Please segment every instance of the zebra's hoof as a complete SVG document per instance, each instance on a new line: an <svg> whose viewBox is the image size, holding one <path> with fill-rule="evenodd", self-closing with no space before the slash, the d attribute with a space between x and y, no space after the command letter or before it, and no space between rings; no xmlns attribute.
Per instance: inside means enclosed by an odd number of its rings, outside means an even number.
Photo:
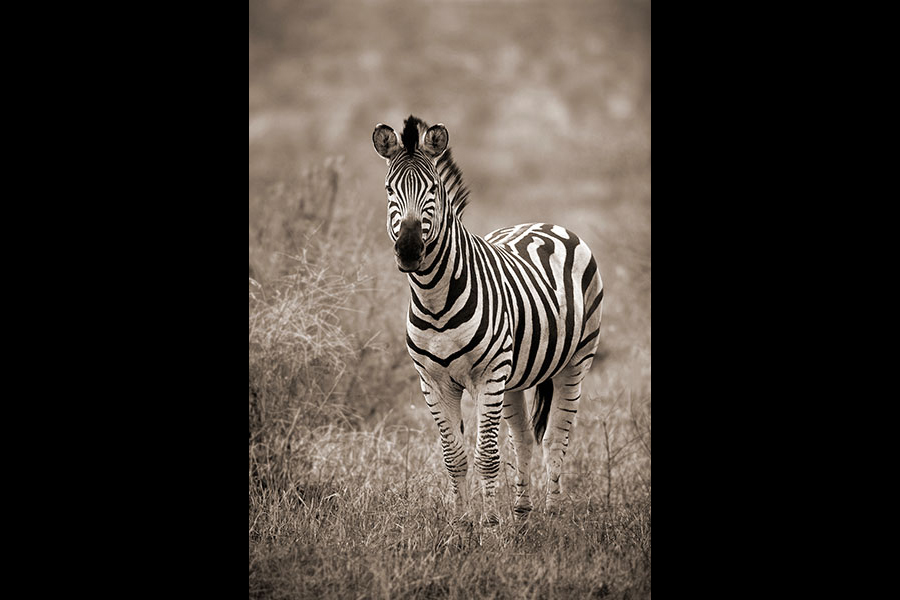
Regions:
<svg viewBox="0 0 900 600"><path fill-rule="evenodd" d="M521 522L526 521L532 510L532 506L516 506L514 509L514 518L516 522Z"/></svg>

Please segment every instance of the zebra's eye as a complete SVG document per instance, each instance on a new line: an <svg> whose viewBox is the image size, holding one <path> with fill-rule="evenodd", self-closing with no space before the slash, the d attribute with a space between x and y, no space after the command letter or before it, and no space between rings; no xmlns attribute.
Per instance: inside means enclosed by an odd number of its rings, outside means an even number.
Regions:
<svg viewBox="0 0 900 600"><path fill-rule="evenodd" d="M386 191L388 195L394 195L394 192L392 188L388 185L386 187Z"/></svg>
<svg viewBox="0 0 900 600"><path fill-rule="evenodd" d="M437 183L434 183L431 188L429 192L431 194L436 194L437 190Z"/></svg>

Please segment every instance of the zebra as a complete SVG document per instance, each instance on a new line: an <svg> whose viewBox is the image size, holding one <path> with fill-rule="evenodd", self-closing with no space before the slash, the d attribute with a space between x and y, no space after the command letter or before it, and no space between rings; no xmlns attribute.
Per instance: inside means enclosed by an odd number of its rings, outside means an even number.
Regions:
<svg viewBox="0 0 900 600"><path fill-rule="evenodd" d="M604 287L590 248L573 233L557 225L542 223L522 224L493 231L482 238L467 231L460 221L468 201L468 190L448 148L449 134L443 123L430 126L410 114L400 135L388 125L378 123L373 133L374 148L389 165L384 184L388 199L387 230L393 243L397 268L407 275L410 291L406 345L419 376L422 395L438 427L444 463L450 478L450 494L459 519L469 519L470 498L466 478L468 468L460 403L465 388L475 401L478 428L473 467L481 479L482 524L497 525L500 517L496 494L500 464L498 437L500 418L505 419L516 462L514 520L524 520L531 512L529 467L534 443L542 445L548 479L546 505L549 512L558 512L561 492L560 474L581 394L581 386L597 350ZM532 411L528 415L524 390L536 388Z"/></svg>

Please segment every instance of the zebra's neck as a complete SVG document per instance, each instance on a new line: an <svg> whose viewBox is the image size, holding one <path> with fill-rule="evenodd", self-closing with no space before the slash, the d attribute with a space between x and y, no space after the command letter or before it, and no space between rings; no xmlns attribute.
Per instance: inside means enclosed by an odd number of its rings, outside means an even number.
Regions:
<svg viewBox="0 0 900 600"><path fill-rule="evenodd" d="M466 304L469 299L477 300L469 282L473 280L475 236L467 231L456 215L450 213L446 228L435 242L434 258L429 257L428 263L422 271L408 274L411 296L409 319L420 323L427 322L433 326L438 324L445 315L456 313L454 306L461 302Z"/></svg>

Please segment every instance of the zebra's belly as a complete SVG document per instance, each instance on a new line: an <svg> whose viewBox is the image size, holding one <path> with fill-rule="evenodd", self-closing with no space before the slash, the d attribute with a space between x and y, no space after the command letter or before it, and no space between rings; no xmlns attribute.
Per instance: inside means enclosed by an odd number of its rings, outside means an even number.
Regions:
<svg viewBox="0 0 900 600"><path fill-rule="evenodd" d="M496 376L498 367L503 372L509 370L506 386L507 391L517 391L531 388L553 376L564 368L575 352L577 340L574 334L566 332L567 317L564 311L551 325L547 320L520 328L521 337L517 339L515 327L506 327L480 336L478 331L462 332L458 330L452 335L414 335L415 331L408 331L408 350L420 373L433 382L452 382L472 391ZM581 320L572 314L570 328L581 327ZM562 343L559 335L570 335L570 343Z"/></svg>
<svg viewBox="0 0 900 600"><path fill-rule="evenodd" d="M544 329L536 334L530 332L518 345L514 347L511 372L505 388L509 391L520 391L533 387L555 375L565 367L571 359L575 352L577 339L568 344L563 344L558 336L549 337L549 327L544 323ZM556 331L565 333L565 317L556 323ZM580 318L577 322L580 328Z"/></svg>

